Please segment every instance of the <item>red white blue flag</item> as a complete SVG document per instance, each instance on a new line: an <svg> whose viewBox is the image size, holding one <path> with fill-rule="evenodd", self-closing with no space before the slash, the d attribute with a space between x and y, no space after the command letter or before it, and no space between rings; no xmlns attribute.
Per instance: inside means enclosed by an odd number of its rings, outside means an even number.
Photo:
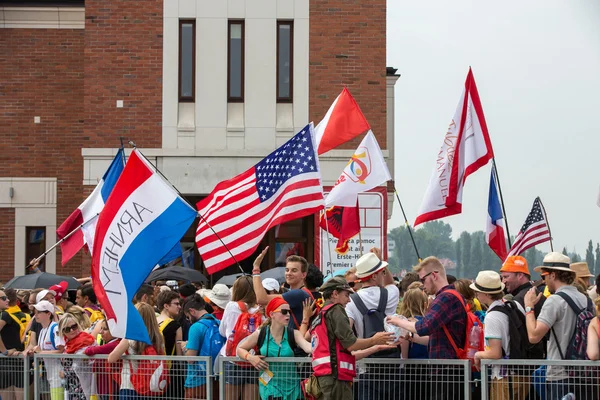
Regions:
<svg viewBox="0 0 600 400"><path fill-rule="evenodd" d="M212 274L252 255L267 231L277 225L312 214L324 208L323 192L312 124L310 124L254 166L241 174L229 180L220 182L206 198L197 203L198 212L201 216L196 233L196 244L208 273Z"/></svg>
<svg viewBox="0 0 600 400"><path fill-rule="evenodd" d="M119 180L113 190L98 219L93 249L92 270L93 289L106 315L112 336L150 343L148 333L141 317L133 305L132 300L137 291L161 258L167 254L182 237L198 214L155 170L153 166L135 149L131 155Z"/></svg>
<svg viewBox="0 0 600 400"><path fill-rule="evenodd" d="M488 207L486 231L486 241L489 246L498 256L503 261L506 259L507 255L506 241L504 232L505 230L505 222L497 190L495 168L492 167L489 192Z"/></svg>
<svg viewBox="0 0 600 400"><path fill-rule="evenodd" d="M96 228L97 216L102 210L108 198L120 176L124 167L124 159L123 150L120 148L115 157L102 178L94 190L88 197L60 226L56 231L58 239L61 239L76 229L78 230L61 243L62 265L64 265L86 244L89 250L92 250L95 228Z"/></svg>

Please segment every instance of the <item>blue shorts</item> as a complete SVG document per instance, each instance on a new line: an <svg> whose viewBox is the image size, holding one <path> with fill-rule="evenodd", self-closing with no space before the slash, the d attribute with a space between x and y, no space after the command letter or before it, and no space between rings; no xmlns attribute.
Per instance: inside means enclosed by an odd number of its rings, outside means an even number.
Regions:
<svg viewBox="0 0 600 400"><path fill-rule="evenodd" d="M224 362L225 369L224 374L225 383L233 385L258 384L259 372L254 367L244 368L237 365L231 362Z"/></svg>

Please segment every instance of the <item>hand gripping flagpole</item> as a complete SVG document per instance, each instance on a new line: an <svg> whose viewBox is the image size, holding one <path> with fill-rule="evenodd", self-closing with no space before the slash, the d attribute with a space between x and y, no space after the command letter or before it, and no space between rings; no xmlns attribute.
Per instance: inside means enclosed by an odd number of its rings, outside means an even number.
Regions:
<svg viewBox="0 0 600 400"><path fill-rule="evenodd" d="M491 159L493 164L492 166L494 173L499 193L502 210L503 215L507 233L509 247L507 248L511 249L512 247L511 238L508 223L507 217L504 204L502 192L500 183L498 175L497 166L496 167L495 157Z"/></svg>
<svg viewBox="0 0 600 400"><path fill-rule="evenodd" d="M78 226L49 248L42 254L38 257L32 260L26 267L26 269L32 267L45 257L48 254L75 233L81 229L86 225L96 219L99 215L99 212L92 217Z"/></svg>
<svg viewBox="0 0 600 400"><path fill-rule="evenodd" d="M418 251L411 227L408 221L404 210L394 183L392 180L392 183L394 188L394 192L398 201L400 207L405 221L405 225L410 235L412 242L414 248L419 262L419 264L422 260Z"/></svg>
<svg viewBox="0 0 600 400"><path fill-rule="evenodd" d="M151 163L149 159L142 153L139 150L138 152L155 170L164 180L170 184L173 189L177 192L181 199L187 203L192 209L196 208L188 202L182 194L166 177L155 165ZM247 274L245 272L237 260L228 247L214 229L202 215L197 211L197 215L205 222L228 252L237 265L240 270L243 274ZM131 145L136 149L135 143L129 140L129 144Z"/></svg>
<svg viewBox="0 0 600 400"><path fill-rule="evenodd" d="M548 227L548 231L550 238L550 243L552 253L554 251L553 246L553 240L552 236L549 222L545 208L539 196L537 197L539 201L543 212L547 227Z"/></svg>

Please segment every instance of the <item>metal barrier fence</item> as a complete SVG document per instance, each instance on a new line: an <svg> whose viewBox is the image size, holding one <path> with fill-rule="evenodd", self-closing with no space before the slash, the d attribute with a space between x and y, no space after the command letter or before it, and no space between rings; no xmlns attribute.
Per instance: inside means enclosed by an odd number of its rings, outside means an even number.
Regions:
<svg viewBox="0 0 600 400"><path fill-rule="evenodd" d="M106 354L91 357L81 354L36 354L33 359L33 391L35 399L62 400L66 399L75 400L136 399L146 396L170 400L189 398L200 399L213 398L218 392L213 390L212 357L158 356L125 356L116 363L108 364Z"/></svg>
<svg viewBox="0 0 600 400"><path fill-rule="evenodd" d="M470 399L472 390L470 362L466 360L405 360L389 359L364 359L357 362L357 377L352 386L353 398L361 400L436 399L455 400ZM303 399L299 383L312 374L311 358L266 358L265 360L269 365L269 373L259 372L237 358L219 358L218 365L221 400L274 400Z"/></svg>
<svg viewBox="0 0 600 400"><path fill-rule="evenodd" d="M588 361L550 360L481 360L482 387L486 389L482 391L482 400L523 400L527 399L546 400L600 400L600 363Z"/></svg>
<svg viewBox="0 0 600 400"><path fill-rule="evenodd" d="M218 358L213 373L213 361L208 357L157 356L150 358L139 356L127 356L117 363L107 365L106 356L88 357L84 355L37 354L33 357L0 357L0 395L2 399L39 399L50 400L77 399L96 400L133 398L132 376L136 375L137 387L156 387L164 389L164 393L154 398L169 399L201 399L252 400L303 399L299 382L312 375L311 358L267 358L270 373L259 372L252 368L247 368L238 358ZM600 363L584 361L514 360L481 360L481 381L472 378L470 363L465 360L428 360L362 359L357 364L357 377L352 386L353 396L356 400L416 399L531 400L600 400ZM132 366L138 373L131 375ZM150 380L152 373L159 379ZM165 370L161 378L160 367Z"/></svg>

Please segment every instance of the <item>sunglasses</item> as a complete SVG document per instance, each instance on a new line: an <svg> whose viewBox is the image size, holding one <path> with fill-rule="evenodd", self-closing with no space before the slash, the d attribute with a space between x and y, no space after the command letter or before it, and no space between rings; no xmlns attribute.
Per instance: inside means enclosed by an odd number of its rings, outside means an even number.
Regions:
<svg viewBox="0 0 600 400"><path fill-rule="evenodd" d="M79 328L77 324L73 324L72 326L68 326L64 328L64 333L69 333L78 329Z"/></svg>
<svg viewBox="0 0 600 400"><path fill-rule="evenodd" d="M181 307L181 303L179 302L173 302L175 303L170 303L170 305L175 306Z"/></svg>
<svg viewBox="0 0 600 400"><path fill-rule="evenodd" d="M541 272L541 277L543 278L551 274L548 272L543 272L542 274Z"/></svg>
<svg viewBox="0 0 600 400"><path fill-rule="evenodd" d="M283 316L284 314L284 316L289 314L290 312L290 310L288 309L278 309L273 312L280 312Z"/></svg>
<svg viewBox="0 0 600 400"><path fill-rule="evenodd" d="M419 279L422 284L424 284L426 280L427 277L434 273L436 273L439 271L431 271L431 272L425 275L421 278Z"/></svg>
<svg viewBox="0 0 600 400"><path fill-rule="evenodd" d="M8 300L8 297L6 296L0 296L0 300L4 301Z"/></svg>

